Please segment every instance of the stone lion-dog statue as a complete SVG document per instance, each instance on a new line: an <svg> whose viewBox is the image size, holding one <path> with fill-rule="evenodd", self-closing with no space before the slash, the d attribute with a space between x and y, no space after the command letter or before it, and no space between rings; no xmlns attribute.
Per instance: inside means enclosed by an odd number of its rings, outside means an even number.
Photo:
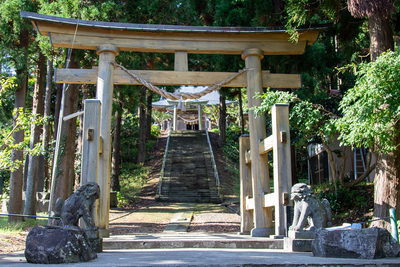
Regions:
<svg viewBox="0 0 400 267"><path fill-rule="evenodd" d="M329 201L325 199L321 202L314 194L312 187L306 184L302 183L297 183L292 187L291 192L291 200L294 200L294 213L293 222L289 229L293 231L302 231L307 230L314 231L318 228L323 227L321 228L331 227L331 210ZM307 221L309 226L307 229L304 229Z"/></svg>
<svg viewBox="0 0 400 267"><path fill-rule="evenodd" d="M79 187L77 191L68 198L65 202L60 198L57 199L55 207L55 216L60 217L63 226L78 226L78 220L82 217L85 223L87 228L91 230L98 230L98 228L93 221L91 214L91 210L95 201L99 198L100 194L100 188L98 184L94 182L88 182Z"/></svg>

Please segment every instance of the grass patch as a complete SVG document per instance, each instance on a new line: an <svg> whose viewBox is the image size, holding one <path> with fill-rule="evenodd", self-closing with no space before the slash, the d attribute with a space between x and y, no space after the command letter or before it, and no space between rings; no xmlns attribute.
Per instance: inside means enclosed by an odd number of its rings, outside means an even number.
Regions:
<svg viewBox="0 0 400 267"><path fill-rule="evenodd" d="M203 203L199 204L195 204L194 210L194 214L200 214L206 212L206 213L211 212L226 212L226 208L217 204L207 203Z"/></svg>
<svg viewBox="0 0 400 267"><path fill-rule="evenodd" d="M15 222L9 223L8 222L8 216L0 216L0 233L5 233L9 234L14 233L18 233L26 230L29 228L39 225L46 225L47 223L47 219L43 218L39 218L35 219L31 218L26 218L25 221L14 223ZM41 214L36 214L39 216L47 216L47 213L39 213Z"/></svg>

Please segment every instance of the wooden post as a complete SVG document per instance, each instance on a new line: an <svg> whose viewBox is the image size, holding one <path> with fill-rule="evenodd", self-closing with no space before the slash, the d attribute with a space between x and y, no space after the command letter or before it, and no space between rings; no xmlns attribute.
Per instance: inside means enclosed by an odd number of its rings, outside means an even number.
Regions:
<svg viewBox="0 0 400 267"><path fill-rule="evenodd" d="M99 215L96 224L99 228L99 237L109 237L109 217L110 195L110 184L111 162L111 120L113 91L113 85L114 67L111 63L115 61L115 58L118 53L118 48L112 45L105 44L97 47L97 53L99 56L99 62L96 98L101 101L100 134L103 143L102 152L99 157L99 165L98 182L101 191L99 201Z"/></svg>
<svg viewBox="0 0 400 267"><path fill-rule="evenodd" d="M239 137L240 165L240 193L241 191L240 200L241 227L240 234L250 234L250 232L254 226L253 219L253 211L246 209L246 197L252 197L252 189L251 168L251 164L246 164L245 154L250 148L250 140L249 135L243 135Z"/></svg>
<svg viewBox="0 0 400 267"><path fill-rule="evenodd" d="M188 59L187 52L185 51L175 51L174 71L188 71ZM177 104L175 104L174 107L173 130L175 131L178 129L177 124Z"/></svg>
<svg viewBox="0 0 400 267"><path fill-rule="evenodd" d="M81 184L84 184L88 182L94 182L98 183L99 149L100 151L100 113L101 105L100 100L94 99L84 100L84 111L83 134L81 169ZM99 205L99 200L94 203L95 207L92 210L91 216L95 222L97 221ZM80 219L80 227L85 229L85 225Z"/></svg>
<svg viewBox="0 0 400 267"><path fill-rule="evenodd" d="M177 71L188 71L188 59L187 52L185 51L176 51L175 53L174 70Z"/></svg>
<svg viewBox="0 0 400 267"><path fill-rule="evenodd" d="M242 57L245 61L246 68L248 69L247 74L247 88L249 112L249 126L250 136L252 180L254 205L254 228L251 232L251 235L257 237L269 237L274 231L272 222L271 209L269 208L263 208L264 194L269 192L269 181L267 163L265 163L264 157L259 155L259 141L265 139L266 136L264 115L255 116L252 107L257 106L261 104L261 99L254 98L256 93L262 93L262 85L261 60L263 57L263 52L259 49L256 48L252 49L247 49L242 53Z"/></svg>
<svg viewBox="0 0 400 267"><path fill-rule="evenodd" d="M199 130L203 130L202 123L202 106L200 103L198 106L198 118Z"/></svg>
<svg viewBox="0 0 400 267"><path fill-rule="evenodd" d="M291 159L290 140L289 115L289 105L285 104L275 104L272 108L272 129L274 138L273 145L274 182L274 189L279 191L277 205L275 205L275 236L285 236L287 222L286 221L286 210L284 206L290 205L289 199L291 187Z"/></svg>

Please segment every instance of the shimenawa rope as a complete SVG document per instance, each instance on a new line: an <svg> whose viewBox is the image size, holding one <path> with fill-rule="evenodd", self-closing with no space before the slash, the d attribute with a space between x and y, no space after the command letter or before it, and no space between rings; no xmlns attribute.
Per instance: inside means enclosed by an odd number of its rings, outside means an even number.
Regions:
<svg viewBox="0 0 400 267"><path fill-rule="evenodd" d="M115 67L119 67L139 82L149 89L165 97L166 98L174 100L179 100L181 96L184 100L189 99L197 99L212 92L220 89L223 85L227 84L239 76L247 71L247 69L240 70L234 75L226 80L223 81L211 87L209 87L202 91L197 93L189 93L179 92L171 93L164 90L150 83L131 72L121 65L114 62L110 62Z"/></svg>

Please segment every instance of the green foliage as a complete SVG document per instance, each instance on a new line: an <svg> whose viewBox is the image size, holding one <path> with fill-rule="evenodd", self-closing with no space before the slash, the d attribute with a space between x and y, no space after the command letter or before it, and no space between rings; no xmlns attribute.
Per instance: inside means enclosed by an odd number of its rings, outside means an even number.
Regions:
<svg viewBox="0 0 400 267"><path fill-rule="evenodd" d="M231 161L235 163L239 163L239 138L241 135L241 129L238 125L232 124L233 125L229 125L226 129L226 143L222 148L223 151L225 156ZM245 132L248 133L248 130Z"/></svg>
<svg viewBox="0 0 400 267"><path fill-rule="evenodd" d="M153 110L151 116L152 114L152 118L156 121L155 122L161 126L163 122L172 118L172 114L171 113L167 113L162 111Z"/></svg>
<svg viewBox="0 0 400 267"><path fill-rule="evenodd" d="M12 223L8 223L8 217L6 216L0 216L0 233L15 234L24 231L28 228L39 225L43 225L42 226L47 224L47 219L43 218L35 218L37 219L30 218L24 219L26 220L22 222ZM36 215L41 216L47 216L47 213L39 213Z"/></svg>
<svg viewBox="0 0 400 267"><path fill-rule="evenodd" d="M120 195L118 202L119 202L119 205L125 206L133 202L137 201L140 191L146 182L149 174L149 168L142 165L136 165L132 163L127 164L123 164L123 167L121 171L120 178L120 186L121 188L119 193Z"/></svg>
<svg viewBox="0 0 400 267"><path fill-rule="evenodd" d="M343 116L338 122L338 126L340 130L340 138L343 144L361 146L372 148L377 152L384 153L393 151L399 144L395 142L396 138L400 133L400 128L394 125L398 123L400 112L400 54L395 52L389 52L381 54L374 62L357 65L357 78L355 87L349 90L340 104L340 108L343 112Z"/></svg>
<svg viewBox="0 0 400 267"><path fill-rule="evenodd" d="M335 114L327 110L321 105L312 103L309 101L300 99L293 93L278 91L268 91L262 95L258 95L257 97L261 97L262 101L261 105L253 108L256 115L263 113L270 114L273 105L279 103L290 104L291 106L289 116L289 120L291 128L291 142L297 146L304 146L322 139L324 139L328 136L333 136L336 131L335 124Z"/></svg>
<svg viewBox="0 0 400 267"><path fill-rule="evenodd" d="M23 162L17 160L11 161L11 150L19 150L23 149L25 154L39 155L42 151L42 144L38 143L32 148L29 147L29 140L31 125L34 124L38 125L42 125L44 120L39 115L35 115L25 112L23 108L13 110L13 115L16 119L15 124L15 128L10 126L0 129L0 138L1 142L0 153L0 169L12 171L18 168ZM20 130L24 130L25 134L25 141L14 145L14 140L12 136L13 133Z"/></svg>
<svg viewBox="0 0 400 267"><path fill-rule="evenodd" d="M337 186L336 189L334 184L320 184L322 185L313 186L317 196L320 200L327 199L330 203L331 208L333 212L338 212L351 209L356 206L362 207L366 206L368 200L364 195L359 192L358 188L348 188Z"/></svg>
<svg viewBox="0 0 400 267"><path fill-rule="evenodd" d="M129 201L122 195L120 191L118 191L117 194L117 199L118 203L117 206L120 207L124 207L129 205Z"/></svg>
<svg viewBox="0 0 400 267"><path fill-rule="evenodd" d="M152 125L151 128L151 140L155 140L160 136L161 132L160 128L156 125Z"/></svg>
<svg viewBox="0 0 400 267"><path fill-rule="evenodd" d="M122 118L123 122L121 129L121 143L121 151L120 156L123 162L131 162L137 155L137 147L139 132L138 117L130 113L126 113L128 114L124 114Z"/></svg>
<svg viewBox="0 0 400 267"><path fill-rule="evenodd" d="M218 126L219 122L220 112L219 106L213 106L215 105L208 106L210 105L204 105L203 109L204 113L208 115L209 117L209 121L213 124L217 126Z"/></svg>

